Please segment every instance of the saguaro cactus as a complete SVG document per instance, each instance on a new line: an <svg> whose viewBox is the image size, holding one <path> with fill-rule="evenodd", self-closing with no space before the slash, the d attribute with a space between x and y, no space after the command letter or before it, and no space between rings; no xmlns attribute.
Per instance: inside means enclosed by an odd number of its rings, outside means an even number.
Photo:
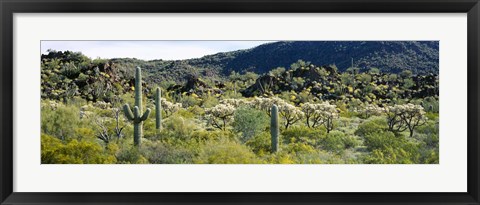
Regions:
<svg viewBox="0 0 480 205"><path fill-rule="evenodd" d="M276 152L278 151L279 143L279 134L278 109L277 105L274 104L271 108L271 126L270 124L271 140L272 152Z"/></svg>
<svg viewBox="0 0 480 205"><path fill-rule="evenodd" d="M141 137L143 136L143 121L145 121L148 117L151 111L148 107L145 112L141 116L142 110L142 87L141 68L137 67L136 69L135 80L135 106L133 110L133 114L128 104L125 104L123 108L124 108L124 112L127 119L132 120L134 125L134 145L136 146L140 145L141 141Z"/></svg>
<svg viewBox="0 0 480 205"><path fill-rule="evenodd" d="M155 102L156 120L156 128L159 132L160 131L162 127L161 123L162 119L161 101L161 92L160 88L157 87L156 90L155 98Z"/></svg>

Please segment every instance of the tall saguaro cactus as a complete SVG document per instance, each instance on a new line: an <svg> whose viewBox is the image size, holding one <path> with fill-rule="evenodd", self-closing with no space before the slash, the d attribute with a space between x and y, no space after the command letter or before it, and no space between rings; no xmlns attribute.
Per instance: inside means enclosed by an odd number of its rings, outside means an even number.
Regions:
<svg viewBox="0 0 480 205"><path fill-rule="evenodd" d="M278 151L279 143L279 132L278 109L277 105L274 104L271 108L271 126L270 124L271 140L272 152L276 152Z"/></svg>
<svg viewBox="0 0 480 205"><path fill-rule="evenodd" d="M159 132L160 131L162 127L161 123L162 119L161 101L161 92L160 88L157 87L156 89L155 98L155 102L156 120L156 128Z"/></svg>
<svg viewBox="0 0 480 205"><path fill-rule="evenodd" d="M143 121L145 121L148 117L151 111L148 107L145 112L146 113L140 114L143 112L142 107L142 83L141 68L137 66L136 70L135 79L135 106L133 110L133 114L128 104L125 104L123 108L124 108L124 112L127 119L132 120L134 125L134 145L136 146L140 145L141 141L141 138L143 134Z"/></svg>

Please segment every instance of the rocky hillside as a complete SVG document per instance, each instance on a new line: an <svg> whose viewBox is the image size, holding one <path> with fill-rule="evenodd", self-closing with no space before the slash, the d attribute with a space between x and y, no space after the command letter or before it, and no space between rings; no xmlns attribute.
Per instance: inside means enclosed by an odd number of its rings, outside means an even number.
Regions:
<svg viewBox="0 0 480 205"><path fill-rule="evenodd" d="M160 60L146 61L135 59L111 59L112 62L122 67L133 70L134 66L140 66L150 73L146 80L158 83L165 80L169 81L184 82L185 77L190 74L203 77L216 79L227 76L233 71L240 73L251 72L263 74L277 67L289 67L299 59L318 65L335 65L339 71L345 71L352 66L364 71L374 67L385 73L399 73L404 70L410 70L414 74L438 74L439 66L439 46L438 41L287 41L276 42L264 44L250 49L219 53L205 56L201 58L183 60L167 61Z"/></svg>
<svg viewBox="0 0 480 205"><path fill-rule="evenodd" d="M269 43L258 46L254 48L245 50L216 54L197 59L185 60L188 64L196 67L220 69L223 73L228 74L232 71L240 72L249 71L261 74L267 72L273 68L280 67L288 67L293 63L300 59L319 65L336 65L341 72L352 66L352 58L353 60L353 67L357 67L362 69L367 70L373 67L379 68L382 72L399 73L403 70L410 70L415 74L438 73L439 51L439 46L438 41L287 41L281 42Z"/></svg>

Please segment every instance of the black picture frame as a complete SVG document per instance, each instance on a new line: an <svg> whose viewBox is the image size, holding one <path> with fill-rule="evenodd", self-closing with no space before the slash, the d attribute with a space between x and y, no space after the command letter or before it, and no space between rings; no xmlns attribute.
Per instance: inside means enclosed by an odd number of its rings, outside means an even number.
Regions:
<svg viewBox="0 0 480 205"><path fill-rule="evenodd" d="M0 82L1 115L0 136L0 198L1 204L322 204L374 204L480 204L479 195L479 131L478 120L480 115L479 104L480 80L479 63L479 20L480 6L478 0L338 0L232 0L228 1L216 0L86 0L0 0L1 20L1 50L0 61L1 65ZM15 104L13 100L13 13L59 13L112 13L163 12L172 13L203 12L223 13L228 12L248 13L252 12L281 13L304 13L309 12L352 13L467 13L468 35L468 169L468 191L464 193L225 193L107 193L80 193L21 193L13 192L13 142L13 108Z"/></svg>

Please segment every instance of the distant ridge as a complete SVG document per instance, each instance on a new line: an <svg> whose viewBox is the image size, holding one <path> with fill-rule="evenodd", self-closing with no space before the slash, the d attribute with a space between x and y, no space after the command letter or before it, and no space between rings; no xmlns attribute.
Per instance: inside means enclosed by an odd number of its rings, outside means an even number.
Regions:
<svg viewBox="0 0 480 205"><path fill-rule="evenodd" d="M363 69L368 69L372 67L378 68L383 72L399 73L403 70L410 70L414 73L431 73L438 74L439 60L439 45L438 41L281 41L279 42L269 43L258 46L251 49L215 54L196 59L185 60L189 65L199 67L221 69L222 73L227 74L233 71L241 72L246 71L250 71L258 73L264 73L276 67L288 67L293 63L300 59L319 65L336 65L341 72L352 66L352 58L353 60L353 66Z"/></svg>

